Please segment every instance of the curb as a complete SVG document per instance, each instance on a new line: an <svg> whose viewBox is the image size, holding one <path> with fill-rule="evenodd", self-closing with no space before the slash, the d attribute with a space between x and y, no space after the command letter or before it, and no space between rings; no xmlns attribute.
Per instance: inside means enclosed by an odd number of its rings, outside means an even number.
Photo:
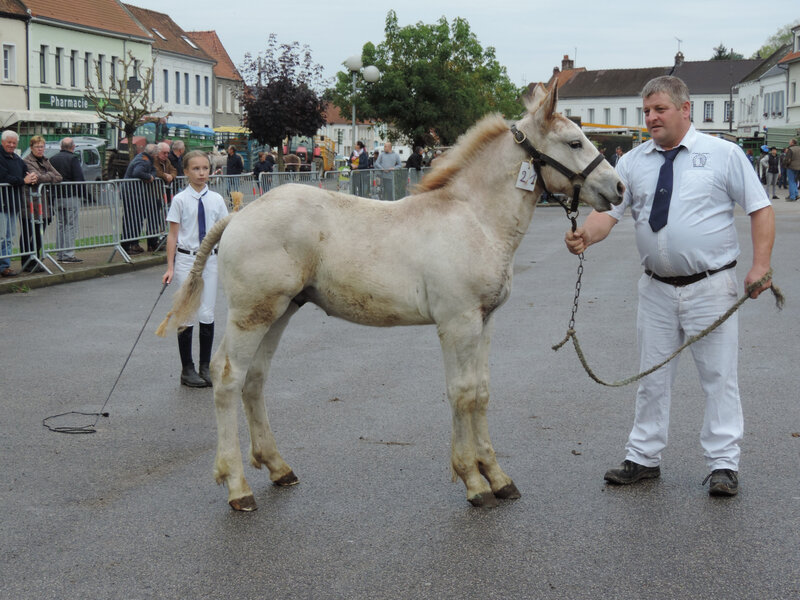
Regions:
<svg viewBox="0 0 800 600"><path fill-rule="evenodd" d="M109 276L148 268L166 263L166 256L161 256L150 256L139 259L131 263L119 263L88 267L69 271L64 273L56 272L52 274L21 276L0 280L0 295L12 293L24 293L33 289Z"/></svg>

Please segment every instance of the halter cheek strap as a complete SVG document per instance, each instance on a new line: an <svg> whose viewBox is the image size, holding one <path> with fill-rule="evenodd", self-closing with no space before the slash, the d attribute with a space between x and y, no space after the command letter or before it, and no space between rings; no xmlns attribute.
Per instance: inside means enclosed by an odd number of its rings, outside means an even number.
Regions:
<svg viewBox="0 0 800 600"><path fill-rule="evenodd" d="M586 180L591 172L604 160L604 156L598 152L597 156L578 174L551 157L538 151L529 140L524 132L520 130L513 124L510 129L516 143L520 145L531 158L538 177L542 183L545 193L550 194L545 181L540 171L544 165L550 166L568 178L573 185L573 199L570 207L563 206L568 213L576 213L578 206L582 182Z"/></svg>

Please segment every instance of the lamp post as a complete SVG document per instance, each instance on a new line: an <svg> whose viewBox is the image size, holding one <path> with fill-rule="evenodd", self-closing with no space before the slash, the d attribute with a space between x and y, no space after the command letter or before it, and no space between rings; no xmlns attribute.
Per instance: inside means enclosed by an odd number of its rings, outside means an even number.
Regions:
<svg viewBox="0 0 800 600"><path fill-rule="evenodd" d="M355 149L355 145L357 140L356 112L355 99L357 90L356 85L357 74L361 73L365 80L371 84L379 80L381 74L378 68L371 65L364 67L360 55L352 55L344 61L345 66L351 71L352 75L352 145L351 152Z"/></svg>

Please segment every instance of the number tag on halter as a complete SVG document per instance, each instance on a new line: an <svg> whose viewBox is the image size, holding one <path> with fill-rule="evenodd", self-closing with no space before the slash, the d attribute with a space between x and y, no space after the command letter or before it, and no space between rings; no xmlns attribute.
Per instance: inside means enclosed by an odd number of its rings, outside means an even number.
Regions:
<svg viewBox="0 0 800 600"><path fill-rule="evenodd" d="M522 162L515 187L528 191L533 191L537 180L537 175L532 163L533 162Z"/></svg>

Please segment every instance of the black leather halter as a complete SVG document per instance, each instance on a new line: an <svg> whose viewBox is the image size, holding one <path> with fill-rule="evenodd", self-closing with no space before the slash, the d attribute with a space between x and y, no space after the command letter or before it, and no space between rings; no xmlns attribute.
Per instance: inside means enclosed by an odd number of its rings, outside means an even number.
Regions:
<svg viewBox="0 0 800 600"><path fill-rule="evenodd" d="M514 137L514 141L522 147L531 158L537 177L541 182L545 193L550 194L545 181L540 171L544 165L550 166L568 178L573 185L573 198L570 206L562 205L568 213L576 213L579 202L579 197L582 185L592 171L604 160L604 156L600 153L592 160L582 172L576 173L556 160L538 151L529 140L524 132L520 130L513 124L510 129Z"/></svg>

